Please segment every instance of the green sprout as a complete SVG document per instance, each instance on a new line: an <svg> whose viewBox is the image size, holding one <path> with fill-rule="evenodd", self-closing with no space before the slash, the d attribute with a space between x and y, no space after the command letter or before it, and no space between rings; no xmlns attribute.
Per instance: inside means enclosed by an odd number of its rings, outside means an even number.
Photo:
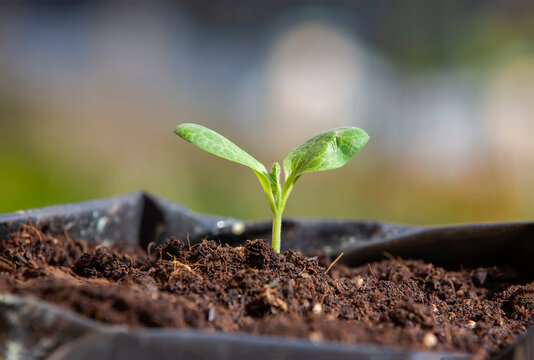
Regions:
<svg viewBox="0 0 534 360"><path fill-rule="evenodd" d="M220 157L246 166L252 169L258 178L267 197L273 214L272 237L272 247L276 252L280 252L282 216L286 203L295 183L303 174L334 169L344 166L369 140L369 136L364 130L354 127L341 127L324 132L312 138L289 153L283 162L283 167L285 179L282 185L280 181L281 168L278 162L274 163L269 173L265 166L239 147L221 135L203 126L189 123L184 123L174 128L174 132L183 139L210 153Z"/></svg>

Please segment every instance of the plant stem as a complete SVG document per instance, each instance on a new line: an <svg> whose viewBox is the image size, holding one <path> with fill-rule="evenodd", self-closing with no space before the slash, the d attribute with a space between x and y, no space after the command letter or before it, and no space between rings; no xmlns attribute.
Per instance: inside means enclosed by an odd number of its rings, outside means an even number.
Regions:
<svg viewBox="0 0 534 360"><path fill-rule="evenodd" d="M281 199L277 206L278 207L278 211L281 215L282 214L285 208L286 203L288 198L297 179L290 178L285 182L283 186Z"/></svg>
<svg viewBox="0 0 534 360"><path fill-rule="evenodd" d="M281 234L282 216L285 206L288 197L294 185L295 179L288 179L290 180L285 182L281 194L278 194L275 203L276 207L276 211L273 211L272 241L272 246L274 250L278 253L280 253L281 245Z"/></svg>
<svg viewBox="0 0 534 360"><path fill-rule="evenodd" d="M281 233L282 217L282 213L280 212L273 212L273 216L272 237L272 246L274 250L278 253L280 253L281 243Z"/></svg>
<svg viewBox="0 0 534 360"><path fill-rule="evenodd" d="M262 187L267 197L270 206L273 213L277 212L277 205L275 202L271 188L268 177L254 170L254 172L259 180Z"/></svg>

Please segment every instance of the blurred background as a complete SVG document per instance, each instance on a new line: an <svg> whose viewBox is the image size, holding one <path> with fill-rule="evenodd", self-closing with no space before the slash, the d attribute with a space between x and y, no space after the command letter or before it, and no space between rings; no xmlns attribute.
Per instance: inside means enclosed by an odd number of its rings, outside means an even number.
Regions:
<svg viewBox="0 0 534 360"><path fill-rule="evenodd" d="M325 130L344 125L360 126L372 136L370 142L344 169L302 176L288 203L285 216L360 218L422 224L534 219L534 1L487 0L483 1L274 1L184 0L175 2L109 1L3 2L0 6L0 213L122 194L142 189L202 212L249 219L268 218L271 212L260 186L251 170L212 156L175 137L171 128L184 121L206 125L231 139L269 167L305 140Z"/></svg>

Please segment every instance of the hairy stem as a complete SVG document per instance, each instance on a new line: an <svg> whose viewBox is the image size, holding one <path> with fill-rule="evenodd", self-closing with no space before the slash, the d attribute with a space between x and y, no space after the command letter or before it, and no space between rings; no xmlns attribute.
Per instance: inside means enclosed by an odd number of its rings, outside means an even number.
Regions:
<svg viewBox="0 0 534 360"><path fill-rule="evenodd" d="M254 171L257 177L260 182L263 189L267 197L270 206L273 213L277 212L277 206L275 198L274 198L268 178L262 174L256 171Z"/></svg>
<svg viewBox="0 0 534 360"><path fill-rule="evenodd" d="M288 198L297 179L291 178L289 178L284 184L283 186L281 198L277 205L280 214L282 214L285 208L286 203Z"/></svg>
<svg viewBox="0 0 534 360"><path fill-rule="evenodd" d="M281 243L281 232L282 218L282 214L279 212L275 212L277 213L273 213L272 239L272 246L274 250L278 253L280 253Z"/></svg>
<svg viewBox="0 0 534 360"><path fill-rule="evenodd" d="M293 187L295 179L288 179L290 180L285 182L281 193L277 197L275 203L276 207L276 211L273 211L272 241L272 246L274 250L278 253L280 253L281 245L281 236L282 216L285 206L288 197Z"/></svg>

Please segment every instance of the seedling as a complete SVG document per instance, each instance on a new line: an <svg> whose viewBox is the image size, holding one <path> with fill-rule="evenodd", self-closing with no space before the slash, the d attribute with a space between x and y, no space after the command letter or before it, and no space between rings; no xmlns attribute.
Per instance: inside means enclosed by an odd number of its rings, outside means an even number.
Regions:
<svg viewBox="0 0 534 360"><path fill-rule="evenodd" d="M283 162L284 178L283 185L280 180L281 167L277 161L273 164L270 173L266 170L265 166L239 147L221 135L203 126L189 123L184 123L174 128L174 132L183 139L210 153L220 157L246 166L252 169L258 178L267 197L273 214L272 237L272 247L276 252L280 252L282 216L286 203L295 183L303 174L334 169L344 166L369 140L368 134L360 128L352 127L341 127L324 132L312 138L289 153Z"/></svg>

